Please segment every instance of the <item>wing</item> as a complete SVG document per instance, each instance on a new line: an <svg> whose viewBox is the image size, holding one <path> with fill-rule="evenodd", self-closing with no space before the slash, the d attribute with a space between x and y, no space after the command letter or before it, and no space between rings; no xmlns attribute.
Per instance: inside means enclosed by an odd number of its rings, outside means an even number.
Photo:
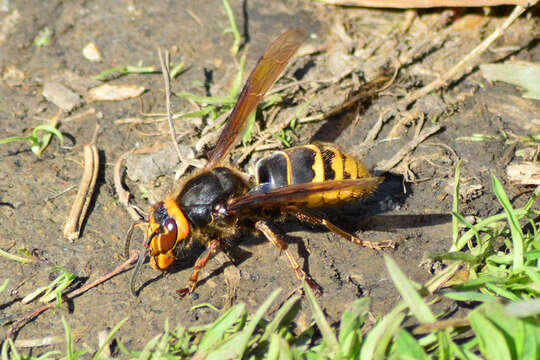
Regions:
<svg viewBox="0 0 540 360"><path fill-rule="evenodd" d="M215 147L209 156L209 160L205 167L206 169L215 167L222 161L232 148L241 135L248 117L284 69L298 48L308 35L303 28L293 28L282 34L274 41L259 60L249 77L240 94L237 102L229 117L227 122L222 131Z"/></svg>
<svg viewBox="0 0 540 360"><path fill-rule="evenodd" d="M232 214L259 208L277 208L289 205L315 207L334 204L363 197L374 192L379 184L385 179L382 177L372 177L368 178L339 180L298 184L291 185L267 191L254 189L242 196L233 199L228 205L226 210L228 214Z"/></svg>

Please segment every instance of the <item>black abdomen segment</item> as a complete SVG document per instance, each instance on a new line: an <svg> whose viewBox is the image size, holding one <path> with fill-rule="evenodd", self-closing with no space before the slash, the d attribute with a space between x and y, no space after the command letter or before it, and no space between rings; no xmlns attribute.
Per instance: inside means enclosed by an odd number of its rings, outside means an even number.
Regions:
<svg viewBox="0 0 540 360"><path fill-rule="evenodd" d="M289 185L332 180L352 179L370 177L371 175L362 163L349 155L345 154L335 147L328 144L310 144L291 148L286 150L273 152L258 161L256 165L256 180L258 185L267 184L264 189L269 190Z"/></svg>

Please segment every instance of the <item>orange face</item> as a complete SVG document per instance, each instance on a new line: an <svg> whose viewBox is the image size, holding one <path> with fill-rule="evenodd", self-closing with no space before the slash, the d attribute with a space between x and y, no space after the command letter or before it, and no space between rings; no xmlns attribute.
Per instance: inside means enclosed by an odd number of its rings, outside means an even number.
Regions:
<svg viewBox="0 0 540 360"><path fill-rule="evenodd" d="M169 267L176 258L174 251L181 242L188 237L190 228L187 220L183 213L173 199L168 198L154 206L148 222L147 238L150 242L147 246L151 253L151 259L150 264L154 269L163 270Z"/></svg>

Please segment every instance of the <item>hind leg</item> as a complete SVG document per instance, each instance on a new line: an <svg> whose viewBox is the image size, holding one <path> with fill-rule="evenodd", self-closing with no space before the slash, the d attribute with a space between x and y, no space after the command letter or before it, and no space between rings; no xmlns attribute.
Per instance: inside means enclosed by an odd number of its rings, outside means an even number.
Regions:
<svg viewBox="0 0 540 360"><path fill-rule="evenodd" d="M395 247L395 242L390 240L382 241L376 241L364 240L353 235L347 232L336 225L325 219L307 212L304 210L294 206L286 207L286 212L293 215L301 221L306 222L313 225L320 225L324 226L329 230L334 233L350 241L359 245L373 249L380 250L387 247Z"/></svg>

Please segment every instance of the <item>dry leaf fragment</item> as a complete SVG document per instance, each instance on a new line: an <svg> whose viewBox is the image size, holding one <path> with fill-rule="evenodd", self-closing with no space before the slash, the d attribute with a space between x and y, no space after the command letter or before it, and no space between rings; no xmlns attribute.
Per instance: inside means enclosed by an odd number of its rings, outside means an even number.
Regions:
<svg viewBox="0 0 540 360"><path fill-rule="evenodd" d="M511 182L515 184L528 185L540 185L540 163L536 162L521 162L519 163L515 162L508 165L507 170L507 174L508 178Z"/></svg>
<svg viewBox="0 0 540 360"><path fill-rule="evenodd" d="M123 100L140 96L145 90L144 86L136 85L117 85L103 84L103 85L93 88L88 92L87 102L104 101L116 101Z"/></svg>
<svg viewBox="0 0 540 360"><path fill-rule="evenodd" d="M102 59L101 53L99 51L95 43L91 42L90 42L83 48L82 53L85 58L92 62L100 62Z"/></svg>
<svg viewBox="0 0 540 360"><path fill-rule="evenodd" d="M54 81L48 81L44 83L43 92L43 96L49 101L53 103L63 110L69 112L73 110L79 106L83 104L83 100L80 95L58 82Z"/></svg>

